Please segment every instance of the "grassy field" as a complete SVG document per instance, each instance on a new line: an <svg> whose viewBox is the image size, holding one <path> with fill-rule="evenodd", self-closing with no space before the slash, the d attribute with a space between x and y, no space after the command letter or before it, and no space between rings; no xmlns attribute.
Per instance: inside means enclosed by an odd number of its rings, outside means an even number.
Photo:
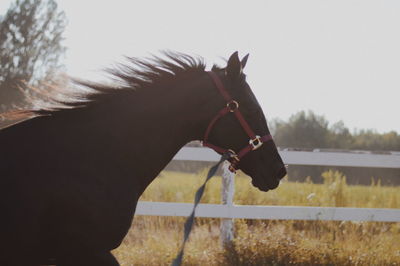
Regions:
<svg viewBox="0 0 400 266"><path fill-rule="evenodd" d="M196 220L196 225L185 250L184 265L400 265L400 223L352 222L305 221L235 220L235 240L231 247L224 249L220 246L219 231L219 219L210 219L202 218ZM400 208L400 187L385 187L374 181L370 186L350 186L346 184L346 178L337 172L327 172L323 174L324 184L283 182L278 189L265 193L259 191L251 186L249 178L240 175L236 177L235 203L250 205L283 205L357 207L384 208ZM153 217L137 216L129 233L120 247L114 253L122 265L169 265L176 254L182 242L184 218L176 217ZM205 172L195 175L170 172L163 172L144 193L140 200L174 202L193 202L194 193L204 180ZM220 203L221 180L217 176L208 184L202 203Z"/></svg>

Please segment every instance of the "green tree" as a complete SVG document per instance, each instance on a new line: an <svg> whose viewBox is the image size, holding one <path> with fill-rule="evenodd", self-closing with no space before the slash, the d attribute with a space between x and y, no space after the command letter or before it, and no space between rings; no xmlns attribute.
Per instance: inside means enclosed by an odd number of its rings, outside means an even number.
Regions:
<svg viewBox="0 0 400 266"><path fill-rule="evenodd" d="M277 145L281 147L314 149L319 148L346 149L351 150L390 151L400 151L400 135L394 131L382 134L372 130L362 130L351 133L342 121L337 122L330 126L328 122L323 116L319 116L311 112L307 113L303 111L290 117L288 121L277 120L273 122L271 128ZM399 169L393 169L365 168L310 166L304 166L294 165L289 167L288 173L290 180L304 181L308 175L314 182L322 182L321 173L330 169L338 170L349 177L348 182L354 184L369 184L370 179L365 177L385 178L381 180L385 184L399 184Z"/></svg>
<svg viewBox="0 0 400 266"><path fill-rule="evenodd" d="M329 134L328 121L322 116L318 116L311 111L307 112L307 113L303 111L291 116L288 122L280 121L281 120L275 121L273 126L274 132L274 137L278 146L284 147L303 148L325 148L329 147L328 138L329 140Z"/></svg>
<svg viewBox="0 0 400 266"><path fill-rule="evenodd" d="M353 135L354 141L350 148L353 149L375 150L388 151L400 151L400 135L394 131L382 134L380 134L372 130L362 130Z"/></svg>
<svg viewBox="0 0 400 266"><path fill-rule="evenodd" d="M330 143L329 147L331 148L344 149L349 149L352 147L354 140L353 136L350 132L348 128L344 125L343 121L341 121L334 123L329 129L329 137L328 142Z"/></svg>
<svg viewBox="0 0 400 266"><path fill-rule="evenodd" d="M6 14L0 18L0 111L4 111L14 105L22 105L24 102L24 90L26 91L28 87L38 85L39 81L50 80L56 71L61 67L60 60L60 56L65 52L65 48L62 44L63 34L66 24L66 18L64 12L58 10L55 0L17 0L10 7Z"/></svg>

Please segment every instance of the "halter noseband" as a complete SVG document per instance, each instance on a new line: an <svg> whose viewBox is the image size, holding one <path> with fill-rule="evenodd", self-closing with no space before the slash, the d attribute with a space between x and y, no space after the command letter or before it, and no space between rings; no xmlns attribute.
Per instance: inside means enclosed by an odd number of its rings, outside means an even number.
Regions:
<svg viewBox="0 0 400 266"><path fill-rule="evenodd" d="M218 112L216 116L211 120L205 133L203 141L203 146L211 148L217 152L222 153L220 154L228 153L231 155L229 160L231 164L228 169L232 172L236 172L239 163L241 158L251 151L253 151L261 147L263 143L273 140L271 134L266 134L261 137L255 134L241 113L239 109L239 103L232 98L226 89L221 80L215 72L210 71L206 73L212 78L214 83L218 89L220 93L226 101L226 106ZM236 117L244 130L250 138L249 143L237 153L233 150L220 147L212 144L208 142L208 138L211 131L217 121L221 118L229 113L233 113Z"/></svg>

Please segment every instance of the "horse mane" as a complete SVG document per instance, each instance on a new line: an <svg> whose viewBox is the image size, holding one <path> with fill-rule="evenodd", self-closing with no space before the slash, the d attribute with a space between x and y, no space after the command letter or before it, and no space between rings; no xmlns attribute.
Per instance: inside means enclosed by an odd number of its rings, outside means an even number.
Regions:
<svg viewBox="0 0 400 266"><path fill-rule="evenodd" d="M87 108L118 96L124 97L128 94L130 95L134 92L146 89L147 90L160 87L170 80L183 74L204 72L205 68L205 64L203 59L199 57L193 57L186 54L174 52L162 52L162 57L154 56L142 59L133 57L126 57L128 63L119 63L113 68L105 69L106 73L110 74L112 79L112 83L97 83L83 80L73 79L73 83L78 85L67 91L56 89L56 94L62 94L62 100L51 97L47 97L50 101L50 105L41 105L38 109L25 112L38 116L47 115L51 115L57 112L67 111L72 109Z"/></svg>

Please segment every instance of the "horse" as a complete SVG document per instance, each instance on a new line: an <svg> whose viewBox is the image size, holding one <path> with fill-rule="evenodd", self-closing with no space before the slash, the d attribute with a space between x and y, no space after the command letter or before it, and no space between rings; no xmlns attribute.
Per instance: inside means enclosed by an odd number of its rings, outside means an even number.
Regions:
<svg viewBox="0 0 400 266"><path fill-rule="evenodd" d="M143 59L130 57L127 62L109 70L115 83L107 84L78 81L84 92L78 91L68 100L58 101L59 106L37 108L26 112L28 119L0 130L0 210L2 214L0 221L0 265L38 265L42 264L71 265L120 265L110 251L118 247L130 228L138 200L145 189L183 146L192 140L199 140L220 153L231 152L231 170L239 169L252 178L253 185L263 191L277 188L280 180L286 173L284 165L270 134L264 114L248 84L243 70L249 55L240 60L237 52L232 54L224 67L213 66L211 71L206 71L203 58L172 52L166 52L161 56L155 56Z"/></svg>

